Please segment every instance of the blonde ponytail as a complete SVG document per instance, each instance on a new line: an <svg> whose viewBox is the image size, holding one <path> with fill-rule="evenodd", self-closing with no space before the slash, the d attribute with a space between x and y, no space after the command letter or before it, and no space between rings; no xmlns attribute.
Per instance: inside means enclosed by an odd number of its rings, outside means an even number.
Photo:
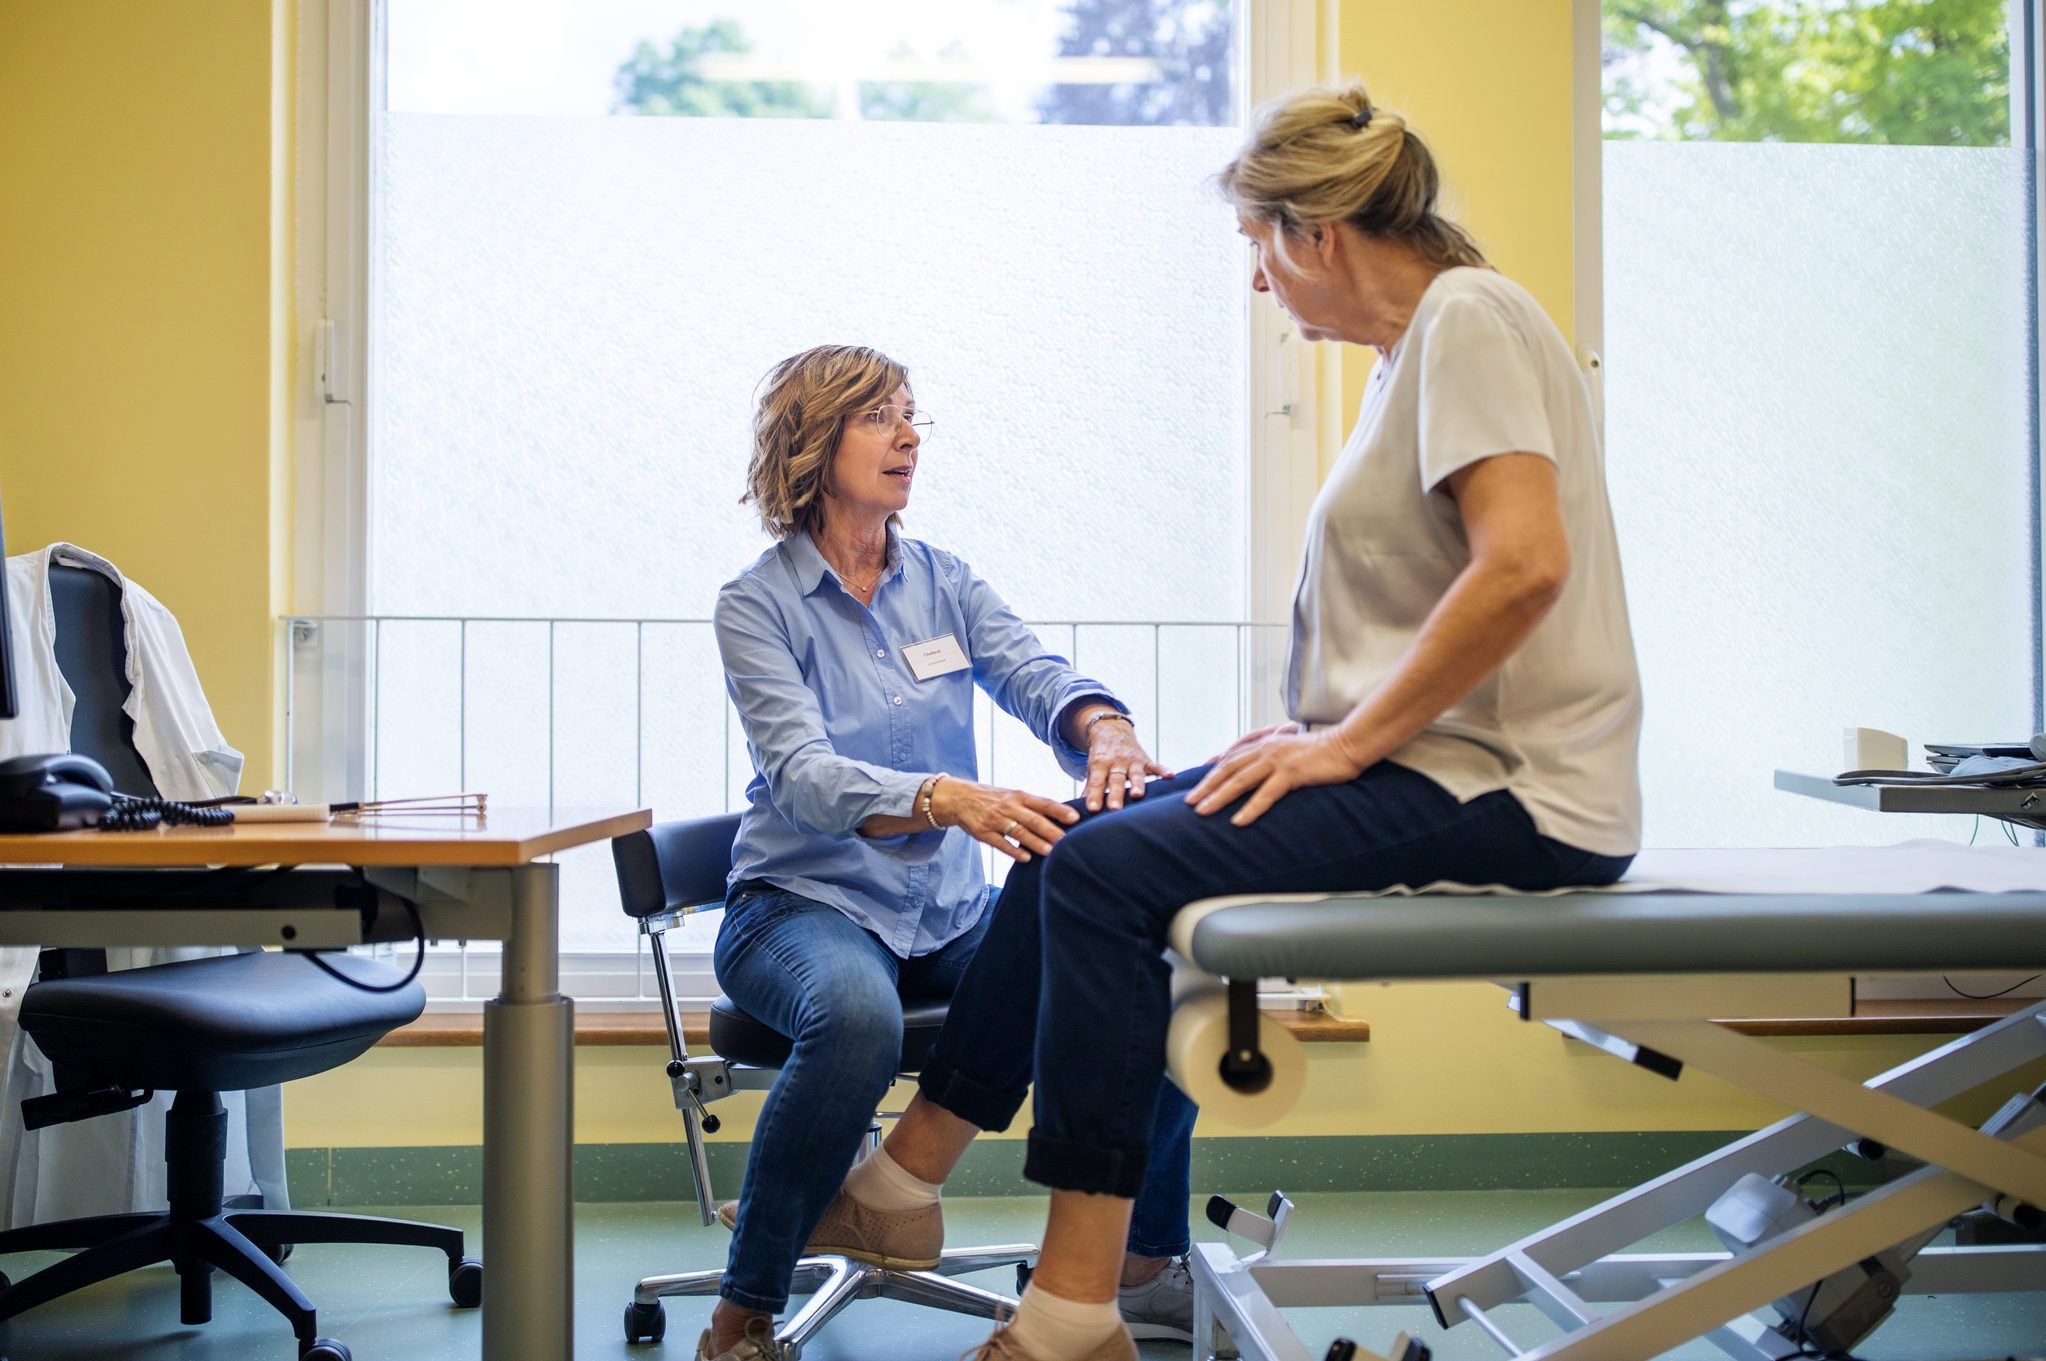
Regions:
<svg viewBox="0 0 2046 1361"><path fill-rule="evenodd" d="M1277 225L1289 237L1314 223L1346 221L1373 238L1406 242L1437 267L1490 266L1473 238L1461 227L1438 213L1439 178L1432 155L1400 114L1374 107L1361 80L1335 87L1307 90L1260 108L1248 142L1216 178L1221 191L1247 219Z"/></svg>

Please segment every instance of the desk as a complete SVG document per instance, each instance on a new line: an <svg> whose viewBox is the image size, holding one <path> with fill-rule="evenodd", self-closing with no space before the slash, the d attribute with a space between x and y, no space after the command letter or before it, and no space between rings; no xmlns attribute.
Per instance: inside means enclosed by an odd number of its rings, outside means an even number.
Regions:
<svg viewBox="0 0 2046 1361"><path fill-rule="evenodd" d="M1828 776L1779 769L1774 772L1773 782L1776 789L1829 802L1881 812L1965 814L1993 816L2027 827L2046 827L2046 788L1996 788L1960 785L1838 785Z"/></svg>
<svg viewBox="0 0 2046 1361"><path fill-rule="evenodd" d="M367 825L266 823L218 829L178 828L146 832L0 836L0 945L224 945L320 948L411 938L407 902L417 908L429 937L504 941L501 991L484 1009L484 1290L482 1328L484 1361L560 1361L572 1355L572 1003L559 994L558 868L539 857L649 827L648 810L586 812L504 808L483 819L380 819ZM209 874L225 867L293 866L276 877ZM166 889L192 889L188 908Z"/></svg>

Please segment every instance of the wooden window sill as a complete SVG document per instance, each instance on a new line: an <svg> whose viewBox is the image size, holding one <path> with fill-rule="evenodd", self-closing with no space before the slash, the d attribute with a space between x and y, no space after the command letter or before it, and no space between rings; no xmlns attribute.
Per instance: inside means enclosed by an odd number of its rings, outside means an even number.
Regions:
<svg viewBox="0 0 2046 1361"><path fill-rule="evenodd" d="M1731 1021L1723 1023L1738 1033L1766 1036L1825 1036L1838 1035L1955 1034L1970 1033L2039 1002L2038 998L2015 997L1977 1000L1958 998L1932 1000L1861 1000L1854 1016L1841 1018L1793 1018Z"/></svg>
<svg viewBox="0 0 2046 1361"><path fill-rule="evenodd" d="M604 1012L577 1012L574 1025L576 1045L666 1046L665 1029L658 1011ZM478 1013L428 1013L416 1021L385 1036L378 1045L388 1047L448 1047L479 1046L482 1041L482 1016ZM1370 1023L1295 1009L1274 1010L1267 1013L1302 1041L1313 1043L1354 1043L1370 1040ZM694 1047L708 1044L708 1012L686 1012L683 1017L685 1042Z"/></svg>
<svg viewBox="0 0 2046 1361"><path fill-rule="evenodd" d="M1958 999L1862 1001L1855 1016L1842 1018L1782 1018L1730 1021L1724 1024L1738 1033L1775 1037L1970 1033L2039 1001L2035 998ZM579 1045L616 1046L664 1046L666 1033L657 1012L584 1012L575 1016L575 1042ZM378 1041L384 1047L452 1047L481 1046L483 1021L480 1013L429 1013ZM1358 1043L1370 1040L1370 1022L1290 1009L1267 1012L1304 1043ZM698 1047L708 1044L707 1012L684 1013L685 1042Z"/></svg>

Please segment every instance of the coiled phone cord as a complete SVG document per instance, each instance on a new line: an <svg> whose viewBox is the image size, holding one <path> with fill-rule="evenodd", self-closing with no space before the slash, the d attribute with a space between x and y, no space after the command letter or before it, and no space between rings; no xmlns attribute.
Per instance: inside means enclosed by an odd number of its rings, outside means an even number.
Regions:
<svg viewBox="0 0 2046 1361"><path fill-rule="evenodd" d="M217 827L231 824L234 819L231 809L220 807L203 807L181 802L114 793L112 807L102 816L98 825L101 831L136 831L153 829L159 826L184 826Z"/></svg>

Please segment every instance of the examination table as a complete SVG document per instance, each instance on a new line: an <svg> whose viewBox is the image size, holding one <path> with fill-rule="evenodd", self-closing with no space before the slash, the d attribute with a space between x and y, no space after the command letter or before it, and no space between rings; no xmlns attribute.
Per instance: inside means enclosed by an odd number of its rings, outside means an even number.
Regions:
<svg viewBox="0 0 2046 1361"><path fill-rule="evenodd" d="M1799 1113L1492 1253L1472 1258L1287 1260L1276 1253L1292 1205L1276 1193L1263 1215L1215 1201L1210 1216L1258 1249L1243 1256L1229 1243L1196 1246L1195 1355L1317 1361L1280 1313L1281 1307L1427 1302L1443 1327L1469 1323L1524 1361L1643 1361L1702 1337L1738 1361L1775 1361L1803 1354L1793 1307L1813 1303L1841 1329L1878 1326L1896 1292L2046 1291L2046 1246L1926 1247L1951 1218L1979 1206L2036 1231L2046 1216L2046 1104L2024 1083L1980 1130L1930 1109L2046 1056L2046 999L1858 1085L1718 1021L1818 1014L1846 1015L1844 977L1881 974L1954 975L2046 970L2046 856L2037 850L1912 842L1902 847L1648 853L1615 889L1536 895L1454 888L1384 896L1322 895L1211 900L1190 905L1174 923L1174 953L1228 985L1233 1030L1223 1078L1256 1087L1255 979L1278 975L1386 983L1496 981L1523 1023L1547 1025L1665 1081L1692 1065ZM1840 1148L1872 1157L1893 1149L1925 1165L1839 1207L1814 1214L1802 1201L1773 1220L1789 1190L1769 1183ZM1646 1237L1707 1213L1739 1236L1730 1252L1627 1254ZM1515 1300L1535 1305L1551 1322L1545 1339L1516 1339L1494 1314ZM1328 1357L1420 1361L1428 1349L1402 1333L1384 1354L1339 1341Z"/></svg>

